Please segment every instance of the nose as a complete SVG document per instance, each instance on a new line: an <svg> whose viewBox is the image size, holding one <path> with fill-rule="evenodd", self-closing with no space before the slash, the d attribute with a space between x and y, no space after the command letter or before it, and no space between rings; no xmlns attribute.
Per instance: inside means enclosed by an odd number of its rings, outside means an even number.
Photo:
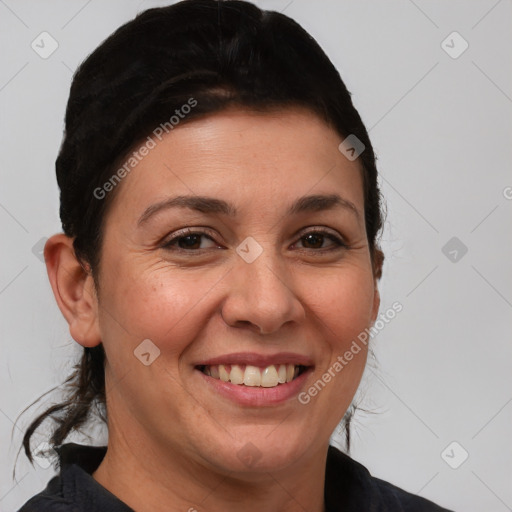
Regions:
<svg viewBox="0 0 512 512"><path fill-rule="evenodd" d="M239 328L245 326L261 334L270 334L278 331L286 323L300 323L305 317L305 310L296 293L294 280L285 263L280 260L278 255L271 256L271 251L267 249L252 263L248 263L241 258L238 259L228 277L229 283L228 292L221 309L223 319L230 326Z"/></svg>

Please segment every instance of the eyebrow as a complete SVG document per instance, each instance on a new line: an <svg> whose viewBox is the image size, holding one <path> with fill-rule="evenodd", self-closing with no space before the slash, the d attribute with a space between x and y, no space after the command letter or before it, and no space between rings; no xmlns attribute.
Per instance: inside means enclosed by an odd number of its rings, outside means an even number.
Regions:
<svg viewBox="0 0 512 512"><path fill-rule="evenodd" d="M236 216L238 211L234 205L224 200L207 196L187 195L180 195L163 200L148 207L139 218L137 225L140 226L146 222L152 216L161 211L173 208L186 208L208 214L221 214L232 217ZM286 215L295 215L300 213L330 210L337 208L341 208L351 212L360 220L360 215L355 205L350 201L336 194L329 194L327 195L318 194L299 197L288 209Z"/></svg>

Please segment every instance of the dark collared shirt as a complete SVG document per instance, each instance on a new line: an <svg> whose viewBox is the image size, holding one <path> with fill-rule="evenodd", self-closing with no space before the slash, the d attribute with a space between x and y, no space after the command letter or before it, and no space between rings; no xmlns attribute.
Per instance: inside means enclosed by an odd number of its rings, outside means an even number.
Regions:
<svg viewBox="0 0 512 512"><path fill-rule="evenodd" d="M60 473L51 479L44 490L30 499L18 512L135 512L130 508L90 476L100 464L106 452L106 447L95 447L69 443L58 448ZM331 445L328 451L326 470L325 495L326 512L451 512L423 498L409 493L385 481L372 477L366 468Z"/></svg>

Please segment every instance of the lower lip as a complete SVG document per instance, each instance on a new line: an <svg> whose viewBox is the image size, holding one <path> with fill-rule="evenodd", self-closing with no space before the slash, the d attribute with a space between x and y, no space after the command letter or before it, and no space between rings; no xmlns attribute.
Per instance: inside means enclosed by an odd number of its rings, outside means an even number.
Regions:
<svg viewBox="0 0 512 512"><path fill-rule="evenodd" d="M306 371L290 382L267 388L262 387L238 385L208 376L201 371L197 369L196 370L204 380L214 391L238 404L256 407L270 406L281 404L294 397L299 393L309 375L314 370L310 366Z"/></svg>

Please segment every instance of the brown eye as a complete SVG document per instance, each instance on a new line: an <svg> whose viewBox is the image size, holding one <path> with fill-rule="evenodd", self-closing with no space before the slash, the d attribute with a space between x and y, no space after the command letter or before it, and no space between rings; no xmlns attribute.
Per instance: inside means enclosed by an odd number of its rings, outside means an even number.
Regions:
<svg viewBox="0 0 512 512"><path fill-rule="evenodd" d="M332 250L337 249L342 247L346 247L346 245L341 239L334 235L328 232L324 231L311 231L301 236L300 239L305 249L319 249ZM327 247L323 246L326 240L330 240L333 244Z"/></svg>
<svg viewBox="0 0 512 512"><path fill-rule="evenodd" d="M183 249L199 249L201 244L201 240L202 234L192 234L183 237L179 237L176 241L178 246Z"/></svg>
<svg viewBox="0 0 512 512"><path fill-rule="evenodd" d="M204 232L196 231L192 232L191 230L179 233L163 244L162 248L169 250L186 251L197 251L210 248L216 245L214 240ZM203 237L206 240L211 241L214 245L207 247L201 247Z"/></svg>

